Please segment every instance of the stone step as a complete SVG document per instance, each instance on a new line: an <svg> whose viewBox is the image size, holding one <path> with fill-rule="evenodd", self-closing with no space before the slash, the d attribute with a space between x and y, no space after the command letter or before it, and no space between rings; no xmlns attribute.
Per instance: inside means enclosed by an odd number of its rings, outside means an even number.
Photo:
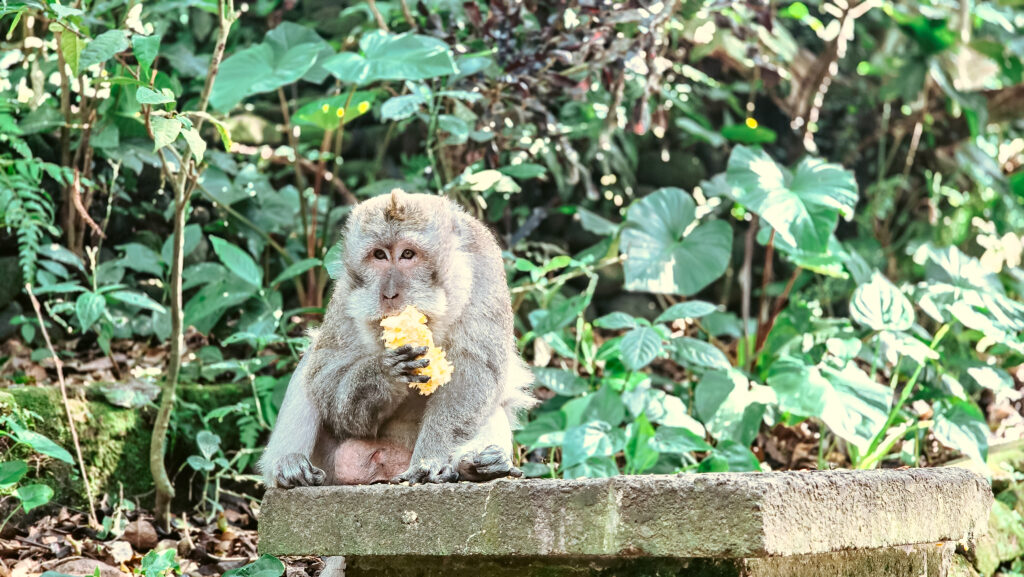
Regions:
<svg viewBox="0 0 1024 577"><path fill-rule="evenodd" d="M483 484L322 487L267 491L260 516L260 551L277 555L338 555L347 557L348 574L428 575L493 574L483 567L518 566L520 575L547 573L555 567L578 567L592 563L595 571L624 564L635 568L665 566L651 574L710 574L801 575L814 568L832 567L820 575L854 575L843 568L865 563L894 568L895 573L875 571L863 575L932 575L935 567L948 567L955 543L967 543L984 532L993 495L986 481L972 472L956 468L865 471L833 471L660 475L571 480L499 480ZM669 566L694 568L690 572L669 571Z"/></svg>

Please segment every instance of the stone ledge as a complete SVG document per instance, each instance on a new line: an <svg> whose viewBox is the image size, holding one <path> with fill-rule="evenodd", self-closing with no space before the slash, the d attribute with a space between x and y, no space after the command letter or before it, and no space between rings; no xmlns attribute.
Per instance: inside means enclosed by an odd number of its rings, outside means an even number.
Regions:
<svg viewBox="0 0 1024 577"><path fill-rule="evenodd" d="M940 551L943 543L970 541L984 531L992 499L991 489L981 477L960 468L869 471L835 471L622 476L604 479L558 480L500 480L483 484L404 486L379 485L268 490L260 514L260 551L277 555L345 555L353 565L372 563L372 559L451 556L478 559L564 557L577 559L622 556L631 558L744 559L748 571L753 558L823 554L855 549L881 550L898 546L927 545ZM768 570L775 561L761 563Z"/></svg>

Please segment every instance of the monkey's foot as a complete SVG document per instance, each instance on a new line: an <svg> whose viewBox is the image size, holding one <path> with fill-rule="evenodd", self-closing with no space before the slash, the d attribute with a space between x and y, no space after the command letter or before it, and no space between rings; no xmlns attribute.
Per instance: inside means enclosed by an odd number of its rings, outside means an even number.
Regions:
<svg viewBox="0 0 1024 577"><path fill-rule="evenodd" d="M304 486L319 486L323 484L326 478L326 473L312 464L306 456L298 453L292 453L284 456L275 464L274 479L278 487L287 489Z"/></svg>
<svg viewBox="0 0 1024 577"><path fill-rule="evenodd" d="M411 484L428 483L445 483L458 481L459 477L455 470L448 463L438 462L421 461L421 462L413 464L403 473L391 479L391 483L398 483L407 482Z"/></svg>
<svg viewBox="0 0 1024 577"><path fill-rule="evenodd" d="M499 445L490 445L483 449L467 453L460 458L457 468L459 480L481 482L503 477L522 477L522 471L513 465L511 458Z"/></svg>

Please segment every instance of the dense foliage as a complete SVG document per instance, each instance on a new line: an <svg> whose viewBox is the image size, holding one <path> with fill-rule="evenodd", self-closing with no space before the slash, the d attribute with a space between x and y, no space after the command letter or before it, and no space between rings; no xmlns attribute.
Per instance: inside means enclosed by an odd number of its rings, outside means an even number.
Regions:
<svg viewBox="0 0 1024 577"><path fill-rule="evenodd" d="M189 446L188 467L204 478L213 509L223 480L244 479L274 418L292 369L321 313L338 266L338 229L352 203L397 188L446 194L492 225L504 245L521 349L534 368L541 405L515 435L529 476L583 477L630 473L931 465L959 454L982 461L991 442L1020 435L1024 350L1024 168L1024 16L1015 0L968 2L566 2L301 2L28 2L1 7L0 121L1 333L27 346L30 366L50 357L41 321L62 357L117 356L119 342L171 343L185 382L250 382L250 398L199 414L181 402L169 416L175 444ZM20 460L0 467L0 483L29 509L49 498ZM2 418L8 442L72 463L70 453L34 435L16 411ZM181 216L184 351L174 347L175 213ZM121 356L116 371L159 384L164 372L139 356ZM7 348L4 377L18 384L37 380L14 351ZM226 419L238 426L238 445L226 445L211 426ZM135 391L128 404L150 406L156 395ZM37 320L25 284L44 306Z"/></svg>

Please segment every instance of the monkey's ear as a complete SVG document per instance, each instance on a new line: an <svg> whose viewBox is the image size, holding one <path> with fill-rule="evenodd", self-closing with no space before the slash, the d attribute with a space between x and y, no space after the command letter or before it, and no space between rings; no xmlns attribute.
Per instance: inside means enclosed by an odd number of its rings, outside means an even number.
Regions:
<svg viewBox="0 0 1024 577"><path fill-rule="evenodd" d="M389 200L385 210L385 219L388 221L401 221L405 219L406 198L406 192L396 188L391 191Z"/></svg>

